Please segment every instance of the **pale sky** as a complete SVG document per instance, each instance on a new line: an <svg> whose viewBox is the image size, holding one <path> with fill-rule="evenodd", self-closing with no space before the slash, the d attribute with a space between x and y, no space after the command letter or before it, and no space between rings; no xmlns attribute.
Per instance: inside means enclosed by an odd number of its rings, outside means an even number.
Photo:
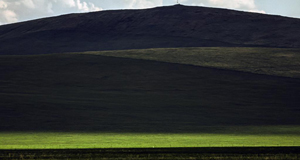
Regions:
<svg viewBox="0 0 300 160"><path fill-rule="evenodd" d="M177 0L0 0L0 25L24 21L40 18L54 16L71 13L80 13L96 11L116 9L135 9L150 8L160 6L175 5ZM180 3L184 5L197 6L201 6L223 8L255 12L277 15L300 18L300 0L179 0Z"/></svg>

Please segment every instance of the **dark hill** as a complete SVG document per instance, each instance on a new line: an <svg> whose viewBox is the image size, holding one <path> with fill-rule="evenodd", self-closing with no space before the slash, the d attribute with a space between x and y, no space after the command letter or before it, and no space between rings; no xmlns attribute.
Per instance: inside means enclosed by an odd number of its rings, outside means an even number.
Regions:
<svg viewBox="0 0 300 160"><path fill-rule="evenodd" d="M300 47L300 21L299 19L245 12L222 9L176 5L175 6L161 7L149 9L137 10L124 10L104 11L80 14L72 14L1 26L0 27L0 54L32 54L55 53L84 51L97 50L111 50L130 49L153 48L180 47L227 46L237 46L241 47L248 46L281 47Z"/></svg>
<svg viewBox="0 0 300 160"><path fill-rule="evenodd" d="M300 125L299 111L300 101L300 79L278 77L196 66L135 59L83 54L53 54L49 55L25 56L0 56L0 132L7 131L72 131L119 132L136 132L147 133L151 132L188 133L199 133L204 132L201 127L206 126L214 127L223 126L241 126Z"/></svg>

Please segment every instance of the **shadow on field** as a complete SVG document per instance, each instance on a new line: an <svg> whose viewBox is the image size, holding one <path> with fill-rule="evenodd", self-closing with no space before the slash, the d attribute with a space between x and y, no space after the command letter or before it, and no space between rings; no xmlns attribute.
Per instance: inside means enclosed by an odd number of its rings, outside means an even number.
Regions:
<svg viewBox="0 0 300 160"><path fill-rule="evenodd" d="M245 126L300 125L299 107L300 103L300 79L262 75L226 70L200 67L196 66L149 61L91 55L55 54L51 55L31 56L1 56L0 61L0 131L27 131L98 132L185 133L212 132L225 132L223 127L212 129L202 126Z"/></svg>
<svg viewBox="0 0 300 160"><path fill-rule="evenodd" d="M228 148L220 147L209 147L205 148L146 148L114 149L81 149L47 150L0 150L0 158L9 159L75 159L119 159L184 159L231 159L253 159L257 160L270 159L298 159L299 155L299 147L254 147L256 148L248 147L226 147Z"/></svg>

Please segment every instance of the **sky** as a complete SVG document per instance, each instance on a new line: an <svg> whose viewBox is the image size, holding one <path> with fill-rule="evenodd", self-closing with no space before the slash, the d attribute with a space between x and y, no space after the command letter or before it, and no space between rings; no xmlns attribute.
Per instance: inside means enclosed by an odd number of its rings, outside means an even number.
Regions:
<svg viewBox="0 0 300 160"><path fill-rule="evenodd" d="M79 13L99 11L105 10L126 9L139 9L173 5L177 3L177 0L0 0L0 25L13 23L25 21L35 19L54 16L71 13ZM223 8L262 13L267 14L279 15L291 17L300 18L300 0L178 0L180 4L194 6L201 6Z"/></svg>

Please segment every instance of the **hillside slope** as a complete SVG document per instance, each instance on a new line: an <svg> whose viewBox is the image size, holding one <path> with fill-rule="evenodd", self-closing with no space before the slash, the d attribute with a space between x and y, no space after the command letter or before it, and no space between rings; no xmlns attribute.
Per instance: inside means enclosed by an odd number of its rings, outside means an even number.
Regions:
<svg viewBox="0 0 300 160"><path fill-rule="evenodd" d="M286 78L248 73L221 69L217 69L188 65L145 60L86 54L50 54L52 55L8 56L0 56L0 100L0 131L51 131L130 132L168 132L172 133L189 132L197 133L203 131L201 127L206 126L214 127L219 126L254 126L277 125L300 125L299 107L300 103L300 79L294 78Z"/></svg>
<svg viewBox="0 0 300 160"><path fill-rule="evenodd" d="M0 54L37 54L88 51L153 48L201 47L214 46L237 46L242 47L246 46L283 47L300 47L300 19L244 12L222 9L176 5L170 6L138 10L117 10L78 14L72 14L7 25L0 26Z"/></svg>
<svg viewBox="0 0 300 160"><path fill-rule="evenodd" d="M214 68L225 69L246 72L278 76L297 78L300 78L300 49L290 48L261 48L255 47L251 48L243 47L202 47L198 48L163 48L149 49L129 50L107 51L92 51L84 52L83 54L102 55L116 57L132 58L136 59L151 60L164 62L184 64L191 65ZM77 54L82 54L80 52Z"/></svg>

